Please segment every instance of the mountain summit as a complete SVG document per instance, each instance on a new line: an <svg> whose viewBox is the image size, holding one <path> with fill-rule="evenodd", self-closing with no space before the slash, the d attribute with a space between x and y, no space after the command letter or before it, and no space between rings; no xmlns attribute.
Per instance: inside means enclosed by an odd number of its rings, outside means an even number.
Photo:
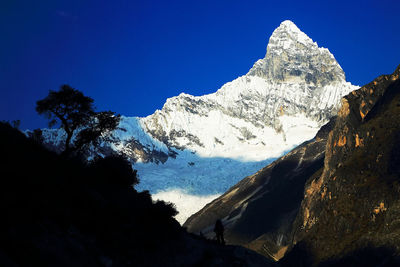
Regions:
<svg viewBox="0 0 400 267"><path fill-rule="evenodd" d="M328 49L320 48L292 22L287 20L276 29L269 40L265 57L257 61L248 73L225 85L215 93L197 97L184 94L168 99L162 110L142 119L146 131L154 137L170 146L188 148L204 156L210 157L219 156L231 158L240 158L262 160L269 156L278 156L296 144L314 136L318 128L328 121L331 116L337 112L341 97L356 88L345 81L344 72ZM291 130L299 127L303 129L292 134ZM312 133L307 132L312 129Z"/></svg>
<svg viewBox="0 0 400 267"><path fill-rule="evenodd" d="M319 128L338 112L340 102L340 98L356 88L345 80L344 72L328 49L321 48L304 33L292 21L284 21L272 34L269 40L265 57L257 61L247 74L227 83L214 93L201 96L194 96L184 93L168 99L162 109L145 118L123 117L120 126L123 129L115 131L113 141L104 145L97 153L105 155L112 150L125 155L133 161L141 179L140 188L149 190L153 193L161 192L158 197L175 202L180 212L178 219L182 221L197 210L208 201L225 191L240 179L253 173L263 167L274 158L278 157L303 142L314 137ZM56 145L62 143L62 132L46 131L44 131L46 141ZM188 205L187 195L196 199Z"/></svg>
<svg viewBox="0 0 400 267"><path fill-rule="evenodd" d="M283 81L287 81L294 80L298 82L305 82L316 85L324 86L335 81L340 82L345 81L345 76L342 69L328 49L324 48L319 48L317 44L297 27L293 22L286 20L274 31L269 40L265 57L257 62L248 74L251 75L257 75L269 79Z"/></svg>

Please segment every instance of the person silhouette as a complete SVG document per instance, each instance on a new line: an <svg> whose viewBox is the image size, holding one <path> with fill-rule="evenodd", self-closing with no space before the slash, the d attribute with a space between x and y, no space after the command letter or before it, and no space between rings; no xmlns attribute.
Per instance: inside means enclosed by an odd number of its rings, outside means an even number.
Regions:
<svg viewBox="0 0 400 267"><path fill-rule="evenodd" d="M216 235L217 242L220 244L224 245L225 244L224 235L223 237L224 231L224 227L220 219L218 219L215 224L214 231Z"/></svg>

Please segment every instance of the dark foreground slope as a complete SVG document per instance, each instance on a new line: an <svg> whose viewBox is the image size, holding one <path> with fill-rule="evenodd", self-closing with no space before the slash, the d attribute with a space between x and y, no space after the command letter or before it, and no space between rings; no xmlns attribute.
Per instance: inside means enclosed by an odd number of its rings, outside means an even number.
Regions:
<svg viewBox="0 0 400 267"><path fill-rule="evenodd" d="M201 266L268 266L269 262L261 256L244 248L229 246L224 247L187 234L172 217L175 213L173 207L163 202L154 203L147 192L136 192L131 185L136 182L136 176L127 162L119 158L107 158L88 165L76 159L67 159L48 151L32 139L28 139L21 133L7 124L0 123L0 179L1 183L0 190L0 266L186 266L190 265Z"/></svg>
<svg viewBox="0 0 400 267"><path fill-rule="evenodd" d="M188 231L196 233L201 232L209 237L213 237L213 227L217 219L222 219L226 229L226 239L228 243L243 245L277 261L283 256L288 246L292 242L290 234L292 225L302 201L305 183L312 175L323 167L324 152L328 135L334 122L333 118L330 123L322 127L314 139L301 145L286 155L251 176L247 177L231 188L224 194L190 217L184 224Z"/></svg>
<svg viewBox="0 0 400 267"><path fill-rule="evenodd" d="M327 266L333 265L348 266L400 266L400 105L400 65L393 74L380 76L372 82L344 97L342 106L334 128L328 138L323 172L308 181L305 191L305 197L293 228L295 248L281 261L282 265L301 266L320 265Z"/></svg>

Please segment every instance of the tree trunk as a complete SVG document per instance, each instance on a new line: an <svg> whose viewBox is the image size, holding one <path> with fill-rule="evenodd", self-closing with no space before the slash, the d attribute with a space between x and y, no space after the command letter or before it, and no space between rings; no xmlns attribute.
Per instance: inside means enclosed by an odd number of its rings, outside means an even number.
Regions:
<svg viewBox="0 0 400 267"><path fill-rule="evenodd" d="M71 151L70 144L73 134L73 132L71 131L66 131L67 135L67 137L65 143L65 150L63 152L64 155L69 155Z"/></svg>

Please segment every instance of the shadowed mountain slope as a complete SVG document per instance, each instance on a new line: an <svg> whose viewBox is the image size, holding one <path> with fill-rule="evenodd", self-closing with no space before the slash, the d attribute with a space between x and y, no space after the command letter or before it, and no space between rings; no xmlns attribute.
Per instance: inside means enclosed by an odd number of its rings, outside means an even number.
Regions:
<svg viewBox="0 0 400 267"><path fill-rule="evenodd" d="M400 188L400 65L392 75L382 75L370 83L344 97L337 119L321 129L316 138L301 145L284 156L253 175L245 178L220 197L188 219L184 225L191 232L202 232L209 236L213 236L212 227L216 219L222 218L226 226L226 238L229 243L244 245L275 260L283 259L278 263L283 266L391 266L400 264L400 226L399 222L400 210L399 192Z"/></svg>
<svg viewBox="0 0 400 267"><path fill-rule="evenodd" d="M222 219L226 229L225 233L227 242L231 244L238 244L246 246L276 260L282 257L287 245L291 243L290 232L292 224L302 201L305 182L316 172L323 167L324 152L329 131L334 123L334 118L327 125L323 126L314 139L301 145L283 157L275 161L252 176L247 177L231 188L223 195L207 205L201 210L189 218L184 225L191 232L201 232L210 238L215 234L212 232L214 224L217 219Z"/></svg>
<svg viewBox="0 0 400 267"><path fill-rule="evenodd" d="M370 83L344 97L335 127L329 135L322 174L317 175L308 181L305 191L305 197L293 228L295 248L284 258L283 264L299 266L299 258L303 259L304 266L323 264L328 266L338 264L342 265L385 266L399 265L400 239L400 152L400 65L392 75L382 75Z"/></svg>

